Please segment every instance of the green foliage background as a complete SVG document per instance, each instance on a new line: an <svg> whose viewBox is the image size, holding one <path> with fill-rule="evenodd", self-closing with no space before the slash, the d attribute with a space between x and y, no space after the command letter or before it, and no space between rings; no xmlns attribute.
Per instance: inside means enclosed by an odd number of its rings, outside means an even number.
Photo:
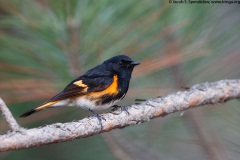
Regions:
<svg viewBox="0 0 240 160"><path fill-rule="evenodd" d="M0 95L7 103L16 118L22 113L42 103L62 89L66 84L92 67L115 55L125 54L143 63L135 69L128 94L121 104L126 105L134 103L134 98L155 98L179 90L181 86L190 86L194 84L230 78L239 78L240 56L240 33L239 4L178 4L167 1L149 0L123 0L119 1L109 0L60 0L56 1L44 0L0 0ZM129 127L121 130L116 130L84 139L63 143L16 151L12 151L0 154L0 159L22 159L26 160L55 159L137 159L141 160L152 159L184 160L199 159L238 159L240 147L239 126L239 101L232 101L224 104L186 111L182 116L178 113L162 118L155 119L147 123ZM83 118L90 114L78 108L63 108L46 110L25 119L17 119L21 125L29 128L59 122L65 122ZM9 129L1 116L0 127L0 132L5 132Z"/></svg>

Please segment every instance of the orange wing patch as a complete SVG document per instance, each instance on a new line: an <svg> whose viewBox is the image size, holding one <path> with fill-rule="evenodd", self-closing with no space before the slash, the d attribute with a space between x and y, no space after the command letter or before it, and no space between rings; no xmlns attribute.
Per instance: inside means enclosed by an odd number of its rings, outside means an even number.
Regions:
<svg viewBox="0 0 240 160"><path fill-rule="evenodd" d="M109 87L102 91L96 92L92 92L86 96L88 96L94 98L100 97L107 94L114 95L118 94L118 79L117 75L114 75L113 77L113 81L111 85Z"/></svg>
<svg viewBox="0 0 240 160"><path fill-rule="evenodd" d="M82 80L80 80L73 83L74 84L80 87L83 87L85 92L87 91L88 87L87 85L82 82Z"/></svg>
<svg viewBox="0 0 240 160"><path fill-rule="evenodd" d="M74 84L78 86L83 87L84 87L84 88L88 86L81 81L83 80L80 80L73 83Z"/></svg>

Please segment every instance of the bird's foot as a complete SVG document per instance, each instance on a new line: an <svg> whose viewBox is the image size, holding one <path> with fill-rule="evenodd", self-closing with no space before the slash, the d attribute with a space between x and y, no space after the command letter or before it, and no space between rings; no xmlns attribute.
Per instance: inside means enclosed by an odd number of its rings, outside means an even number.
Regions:
<svg viewBox="0 0 240 160"><path fill-rule="evenodd" d="M93 114L98 120L101 127L101 131L103 128L103 126L101 116L97 113L90 109L88 109L92 114L93 112Z"/></svg>
<svg viewBox="0 0 240 160"><path fill-rule="evenodd" d="M115 106L111 106L114 108L110 111L112 114L119 115L121 113L122 113L123 110L127 115L130 115L129 111L128 113L128 108L126 106L122 106L114 105ZM120 113L119 111L120 108Z"/></svg>

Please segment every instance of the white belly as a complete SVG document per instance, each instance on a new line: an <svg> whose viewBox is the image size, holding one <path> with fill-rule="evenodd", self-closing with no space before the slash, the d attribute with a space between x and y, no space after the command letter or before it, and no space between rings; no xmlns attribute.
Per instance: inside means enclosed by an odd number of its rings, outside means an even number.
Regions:
<svg viewBox="0 0 240 160"><path fill-rule="evenodd" d="M61 106L75 106L79 107L83 109L99 110L103 110L108 108L114 105L122 99L125 95L125 93L120 99L115 101L110 101L112 102L102 105L96 105L95 102L89 100L84 97L81 97L77 99L74 101L70 101L69 99L63 100L62 100L58 102L51 106L56 106L54 107Z"/></svg>
<svg viewBox="0 0 240 160"><path fill-rule="evenodd" d="M99 110L107 109L108 108L116 104L119 100L113 102L113 101L109 103L102 105L96 105L95 102L93 102L85 98L82 97L77 99L76 100L73 105L77 105L75 106L80 107L84 109Z"/></svg>

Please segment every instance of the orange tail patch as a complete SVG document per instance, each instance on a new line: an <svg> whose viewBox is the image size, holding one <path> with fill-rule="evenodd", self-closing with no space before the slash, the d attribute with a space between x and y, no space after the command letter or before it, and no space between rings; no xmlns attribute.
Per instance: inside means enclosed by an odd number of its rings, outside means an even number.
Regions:
<svg viewBox="0 0 240 160"><path fill-rule="evenodd" d="M47 102L47 103L40 106L34 109L37 111L41 110L56 103L59 101L53 101L51 102Z"/></svg>
<svg viewBox="0 0 240 160"><path fill-rule="evenodd" d="M50 102L47 102L47 103L40 106L25 113L20 116L21 117L26 117L36 112L48 107L49 106L50 106L58 102L59 101L54 101Z"/></svg>

